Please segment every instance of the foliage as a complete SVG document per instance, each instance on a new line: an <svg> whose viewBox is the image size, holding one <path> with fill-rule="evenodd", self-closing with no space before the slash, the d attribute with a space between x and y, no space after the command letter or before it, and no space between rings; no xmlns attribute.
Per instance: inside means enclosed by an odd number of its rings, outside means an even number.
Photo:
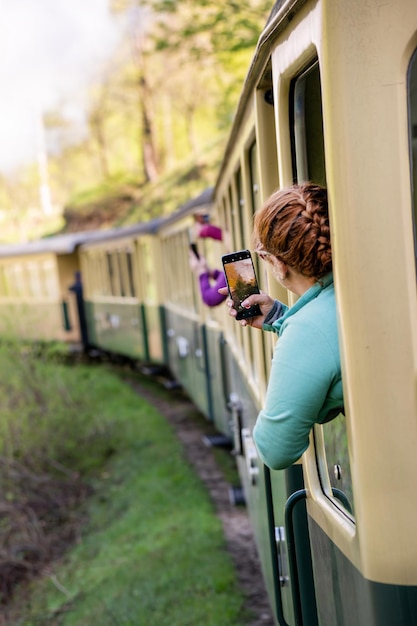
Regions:
<svg viewBox="0 0 417 626"><path fill-rule="evenodd" d="M67 466L81 475L98 465L110 454L114 439L111 422L100 417L94 404L94 396L102 392L102 381L95 377L91 369L82 367L70 369L64 373L51 358L37 356L30 348L22 349L17 345L2 346L0 357L0 443L3 456L6 460L15 461L30 467L33 471L42 472L52 464ZM90 453L91 440L95 441L95 457Z"/></svg>
<svg viewBox="0 0 417 626"><path fill-rule="evenodd" d="M231 53L246 49L252 50L256 45L259 34L271 9L272 3L266 0L254 0L246 3L230 0L226 2L219 0L146 0L155 13L162 14L181 16L180 28L171 29L172 20L167 20L163 23L161 36L157 40L159 48L176 47L181 47L184 40L192 39L193 43L191 51L197 58L201 58L207 48L207 39L213 50L220 54L226 51ZM201 44L206 37L206 42Z"/></svg>
<svg viewBox="0 0 417 626"><path fill-rule="evenodd" d="M78 535L79 519L76 508L90 492L83 478L96 471L113 453L118 441L111 414L96 405L98 398L106 398L112 387L85 367L65 369L58 364L62 353L58 345L47 351L29 349L17 344L2 345L0 353L0 604L7 602L17 583L40 572L45 564L64 550L69 541Z"/></svg>
<svg viewBox="0 0 417 626"><path fill-rule="evenodd" d="M194 167L202 174L197 192L208 185L214 185L216 168L220 158L250 59L272 4L266 0L253 0L245 3L217 0L113 0L113 9L127 14L129 27L119 49L103 69L101 77L91 86L87 119L84 127L70 127L64 113L49 110L45 115L46 143L49 148L48 160L49 182L53 205L58 208L64 206L71 217L81 209L80 199L86 191L113 188L112 197L124 196L124 181L116 191L117 181L130 180L141 192L132 203L119 206L114 216L116 224L123 224L123 210L128 224L133 216L153 215L156 202L165 201L165 179L175 172ZM28 213L28 204L38 203L38 178L32 165L27 185L13 184L13 199L4 181L0 181L0 208L13 219L14 238L22 240L39 236L39 222L46 224L44 232L52 232L52 220L39 211L34 215ZM97 228L100 220L97 215L93 220L81 222L85 228ZM180 203L186 200L187 188L178 191ZM107 216L103 223L111 227L111 217ZM138 208L139 203L147 203L142 212ZM22 188L28 191L22 199Z"/></svg>

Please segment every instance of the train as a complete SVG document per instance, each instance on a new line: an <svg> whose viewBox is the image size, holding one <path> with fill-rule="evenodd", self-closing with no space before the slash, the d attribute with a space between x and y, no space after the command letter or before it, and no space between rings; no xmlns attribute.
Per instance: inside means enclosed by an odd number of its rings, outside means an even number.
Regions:
<svg viewBox="0 0 417 626"><path fill-rule="evenodd" d="M277 626L417 626L417 504L415 496L417 482L417 9L414 0L279 0L274 5L257 45L243 88L215 184L168 216L137 225L106 231L65 235L15 246L0 246L0 333L33 339L63 339L82 342L85 346L132 358L151 367L166 366L218 432L231 441L255 537L265 583ZM208 307L203 304L188 258L196 215L204 215L228 234L228 243L207 239L197 242L211 265L218 266L223 253L251 247L252 215L275 189L308 179L328 188L345 407L343 414L311 431L309 447L299 461L286 470L269 470L260 460L251 434L265 395L275 339L269 334L240 326L228 314L225 306ZM254 260L261 289L291 306L295 297L272 280L269 270Z"/></svg>

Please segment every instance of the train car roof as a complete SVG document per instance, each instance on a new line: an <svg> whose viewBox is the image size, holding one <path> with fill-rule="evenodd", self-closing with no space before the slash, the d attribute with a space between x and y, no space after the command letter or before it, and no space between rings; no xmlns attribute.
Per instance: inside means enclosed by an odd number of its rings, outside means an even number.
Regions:
<svg viewBox="0 0 417 626"><path fill-rule="evenodd" d="M88 240L92 239L98 235L100 231L83 231L85 232L70 233L53 236L23 243L11 244L0 244L0 257L6 257L30 255L50 252L58 255L65 254L72 254L78 246Z"/></svg>
<svg viewBox="0 0 417 626"><path fill-rule="evenodd" d="M213 194L213 188L207 188L198 196L181 206L170 215L139 223L129 226L112 229L62 234L28 242L15 244L0 244L0 258L23 256L44 253L52 253L58 255L72 254L78 247L131 236L139 234L154 234L164 225L174 221L189 213L203 208L212 202Z"/></svg>
<svg viewBox="0 0 417 626"><path fill-rule="evenodd" d="M155 219L144 222L137 223L130 226L109 229L98 232L94 237L88 239L80 245L86 247L90 244L94 244L132 236L134 235L141 234L153 233L157 232L158 225L160 221L160 217Z"/></svg>

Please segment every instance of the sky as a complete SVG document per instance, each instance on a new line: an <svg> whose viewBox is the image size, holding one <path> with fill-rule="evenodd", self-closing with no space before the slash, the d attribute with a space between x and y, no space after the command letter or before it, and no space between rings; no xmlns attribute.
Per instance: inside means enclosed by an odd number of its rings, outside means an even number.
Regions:
<svg viewBox="0 0 417 626"><path fill-rule="evenodd" d="M93 79L102 73L105 61L110 57L122 35L122 26L108 11L108 0L0 0L0 172L5 174L22 165L36 160L39 142L38 121L40 112L57 107L65 102L65 115L72 119L82 118L83 95Z"/></svg>

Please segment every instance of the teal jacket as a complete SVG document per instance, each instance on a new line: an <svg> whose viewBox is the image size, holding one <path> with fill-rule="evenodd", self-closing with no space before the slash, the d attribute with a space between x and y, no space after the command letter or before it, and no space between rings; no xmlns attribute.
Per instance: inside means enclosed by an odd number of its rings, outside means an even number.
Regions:
<svg viewBox="0 0 417 626"><path fill-rule="evenodd" d="M254 440L263 462L272 469L283 469L295 463L308 447L310 430L315 423L322 423L331 419L343 410L343 395L333 275L329 274L304 293L290 309L278 301L274 308L273 322L270 313L265 320L264 329L276 332L279 336L274 352L264 407L259 414L253 432Z"/></svg>

